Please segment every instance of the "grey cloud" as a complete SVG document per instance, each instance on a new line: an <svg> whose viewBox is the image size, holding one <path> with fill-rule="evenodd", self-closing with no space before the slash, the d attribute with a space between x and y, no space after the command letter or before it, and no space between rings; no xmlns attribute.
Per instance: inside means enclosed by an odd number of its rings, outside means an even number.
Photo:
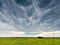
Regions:
<svg viewBox="0 0 60 45"><path fill-rule="evenodd" d="M33 1L33 2L29 2L29 3L28 2L27 3L25 1L22 0L19 1L19 0L17 1L17 0L1 0L2 4L3 4L3 6L2 9L0 10L0 20L1 22L6 23L13 26L17 29L17 31L20 31L20 30L28 32L30 31L31 32L31 31L37 31L38 33L39 29L43 31L52 31L52 28L54 30L54 29L56 30L60 28L60 24L59 23L60 21L59 20L60 20L60 1L59 0L56 1L56 0L53 0L52 1L50 0L48 1L46 0L46 2L44 0L43 1L41 0L40 1L42 1L41 3L42 3L40 6L40 7L38 6L39 3L38 2L37 0ZM43 9L42 8L40 8L43 5L44 8ZM43 5L43 2L47 4ZM30 1L30 0L26 0L26 1ZM20 2L22 1L23 3ZM17 1L16 3L15 1ZM19 3L17 4L17 3ZM18 4L20 4L18 5ZM0 6L2 6L0 5ZM23 5L25 5L23 6ZM47 6L45 7L45 6ZM35 2L36 1L36 2ZM46 2L47 2L47 3ZM21 4L20 3L21 3ZM21 5L22 5L22 6ZM53 8L52 8L53 7ZM57 21L58 20L58 21ZM37 30L38 29L38 30Z"/></svg>

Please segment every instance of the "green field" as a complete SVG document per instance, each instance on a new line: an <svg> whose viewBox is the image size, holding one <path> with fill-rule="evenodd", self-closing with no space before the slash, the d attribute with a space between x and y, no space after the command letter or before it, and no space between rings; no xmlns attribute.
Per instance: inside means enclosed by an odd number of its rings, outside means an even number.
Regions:
<svg viewBox="0 0 60 45"><path fill-rule="evenodd" d="M60 45L60 38L0 38L0 45Z"/></svg>

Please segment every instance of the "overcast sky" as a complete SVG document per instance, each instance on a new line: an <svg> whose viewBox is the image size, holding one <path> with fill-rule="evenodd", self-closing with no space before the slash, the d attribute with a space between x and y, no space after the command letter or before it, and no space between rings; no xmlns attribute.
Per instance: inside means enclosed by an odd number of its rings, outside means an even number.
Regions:
<svg viewBox="0 0 60 45"><path fill-rule="evenodd" d="M48 35L53 36L53 32L54 32L54 36L60 37L60 0L0 0L0 37L3 37L1 36L6 37L4 36L8 37L13 36L11 37L19 36L17 37L25 36L23 37L27 36L26 37L32 36L33 37L40 36L44 36L45 38L45 34L47 38L48 37L50 36Z"/></svg>

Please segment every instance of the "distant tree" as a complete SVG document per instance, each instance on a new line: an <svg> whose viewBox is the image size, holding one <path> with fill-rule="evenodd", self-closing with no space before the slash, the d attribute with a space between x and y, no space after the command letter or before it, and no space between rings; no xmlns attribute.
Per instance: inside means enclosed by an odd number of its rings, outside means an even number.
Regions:
<svg viewBox="0 0 60 45"><path fill-rule="evenodd" d="M38 38L44 38L39 36L38 36Z"/></svg>

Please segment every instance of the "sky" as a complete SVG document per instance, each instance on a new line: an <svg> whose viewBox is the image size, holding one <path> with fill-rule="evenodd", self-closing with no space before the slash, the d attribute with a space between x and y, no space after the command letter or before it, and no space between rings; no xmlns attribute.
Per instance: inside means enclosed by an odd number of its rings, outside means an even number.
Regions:
<svg viewBox="0 0 60 45"><path fill-rule="evenodd" d="M36 37L40 36L45 37L53 37L53 33L54 33L54 37L60 37L60 0L0 0L0 37Z"/></svg>

